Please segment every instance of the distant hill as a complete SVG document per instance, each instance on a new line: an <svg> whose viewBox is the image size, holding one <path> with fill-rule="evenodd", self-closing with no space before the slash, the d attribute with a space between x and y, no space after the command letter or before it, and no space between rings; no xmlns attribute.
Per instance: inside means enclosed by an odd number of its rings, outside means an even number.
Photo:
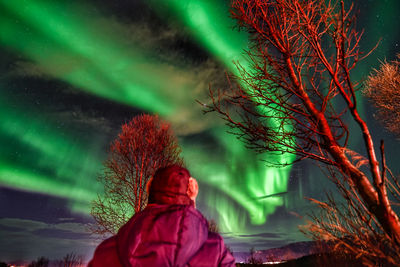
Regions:
<svg viewBox="0 0 400 267"><path fill-rule="evenodd" d="M319 253L325 253L328 249L328 245L322 246L313 241L306 241L304 242L300 242L292 243L282 247L278 248L274 248L266 250L261 250L255 251L253 256L258 259L262 260L264 262L277 262L288 261L300 258L306 256ZM246 262L250 255L250 252L234 252L233 255L237 262Z"/></svg>
<svg viewBox="0 0 400 267"><path fill-rule="evenodd" d="M361 259L351 259L344 256L330 253L324 253L322 254L315 254L306 256L296 259L291 260L278 264L267 264L269 265L261 264L253 264L237 263L236 266L239 267L255 267L257 266L262 267L266 266L289 267L322 267L320 266L327 267L358 267L364 266ZM386 265L376 265L380 266L391 267Z"/></svg>

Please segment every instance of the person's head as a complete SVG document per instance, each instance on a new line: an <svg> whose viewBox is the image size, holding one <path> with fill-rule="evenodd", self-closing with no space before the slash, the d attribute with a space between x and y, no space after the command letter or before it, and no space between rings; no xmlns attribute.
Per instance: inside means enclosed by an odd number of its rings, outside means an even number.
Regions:
<svg viewBox="0 0 400 267"><path fill-rule="evenodd" d="M198 192L198 188L197 181L192 177L187 169L177 165L169 165L171 166L164 167L157 170L153 177L148 184L148 192L149 196L148 203L151 204L183 204L187 205L192 204L194 205Z"/></svg>

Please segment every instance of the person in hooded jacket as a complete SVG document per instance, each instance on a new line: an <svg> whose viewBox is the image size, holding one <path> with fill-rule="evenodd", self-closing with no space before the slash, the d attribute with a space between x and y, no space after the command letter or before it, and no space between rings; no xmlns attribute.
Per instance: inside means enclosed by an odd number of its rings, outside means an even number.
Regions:
<svg viewBox="0 0 400 267"><path fill-rule="evenodd" d="M198 193L198 186L196 180L191 177L188 170L177 165L172 165L158 170L148 185L149 198L147 207L142 211L137 213L120 229L116 235L103 241L96 249L88 267L127 267L140 266L144 267L181 266L205 266L210 267L215 266L228 267L235 266L235 260L224 244L223 238L219 234L208 231L208 222L204 217L195 207L195 200Z"/></svg>

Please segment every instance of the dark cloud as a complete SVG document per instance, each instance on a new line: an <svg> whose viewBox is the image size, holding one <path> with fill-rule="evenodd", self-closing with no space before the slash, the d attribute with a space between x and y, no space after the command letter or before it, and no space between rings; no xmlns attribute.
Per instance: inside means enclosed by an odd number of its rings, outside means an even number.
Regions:
<svg viewBox="0 0 400 267"><path fill-rule="evenodd" d="M42 222L50 224L57 224L61 222L64 222L65 218L70 218L68 222L82 223L83 224L93 222L89 215L78 214L71 211L69 201L63 198L38 193L16 190L3 187L0 187L0 218L17 218L28 221L30 220L34 222ZM8 225L12 227L16 225Z"/></svg>
<svg viewBox="0 0 400 267"><path fill-rule="evenodd" d="M88 260L91 256L95 247L98 242L87 233L85 225L80 223L69 223L51 224L38 221L13 218L0 218L0 234L2 241L0 244L0 259L9 262L17 260L31 260L40 256L44 256L53 259L60 259L68 253L74 252L79 255L83 255Z"/></svg>
<svg viewBox="0 0 400 267"><path fill-rule="evenodd" d="M66 239L71 239L78 240L90 238L91 234L89 233L74 232L57 229L49 228L45 229L41 229L31 232L34 234L38 236L45 237L53 238Z"/></svg>
<svg viewBox="0 0 400 267"><path fill-rule="evenodd" d="M38 221L30 220L15 218L1 218L0 221L0 226L11 226L16 230L13 232L18 232L22 230L25 231L31 232L48 227L48 224Z"/></svg>
<svg viewBox="0 0 400 267"><path fill-rule="evenodd" d="M0 218L0 227L5 228L13 232L18 232L22 231L26 232L30 232L34 234L42 234L48 230L49 236L63 234L77 234L83 235L89 234L87 224L67 222L68 223L47 223L40 221L31 220L16 218Z"/></svg>
<svg viewBox="0 0 400 267"><path fill-rule="evenodd" d="M278 234L274 233L259 233L255 234L243 234L238 236L243 237L251 237L255 238L253 237L266 238L282 238L282 236Z"/></svg>
<svg viewBox="0 0 400 267"><path fill-rule="evenodd" d="M5 224L4 223L8 222L6 221L4 222L2 223L4 224L0 224L0 231L5 232L18 232L22 229L19 227L17 227Z"/></svg>
<svg viewBox="0 0 400 267"><path fill-rule="evenodd" d="M79 214L71 212L69 203L67 200L57 197L34 193L24 192L2 187L0 191L0 261L10 262L24 260L28 262L41 256L47 257L51 259L60 259L68 253L73 252L78 255L83 255L87 261L92 255L94 249L99 242L98 237L91 236L87 230L87 224L92 222L92 219L86 215Z"/></svg>
<svg viewBox="0 0 400 267"><path fill-rule="evenodd" d="M247 242L240 241L234 242L235 241L226 242L231 249L235 252L248 252L250 248L253 248L257 250L264 250L272 248L278 248L286 245L294 241L292 240L266 240L254 238L254 239L250 240Z"/></svg>

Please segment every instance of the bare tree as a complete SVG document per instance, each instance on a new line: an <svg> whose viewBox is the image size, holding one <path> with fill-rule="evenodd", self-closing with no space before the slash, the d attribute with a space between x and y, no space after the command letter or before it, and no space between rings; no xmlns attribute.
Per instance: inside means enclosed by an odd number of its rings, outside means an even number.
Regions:
<svg viewBox="0 0 400 267"><path fill-rule="evenodd" d="M28 266L29 267L45 267L49 266L49 259L42 256L43 257L39 257L36 261L32 261Z"/></svg>
<svg viewBox="0 0 400 267"><path fill-rule="evenodd" d="M351 72L362 57L359 46L362 33L353 28L355 17L351 15L352 7L345 11L343 2L312 0L234 0L232 15L238 21L239 25L250 33L252 45L247 54L251 67L236 64L241 75L235 77L239 82L227 91L210 91L212 103L207 111L216 111L226 120L228 125L238 131L235 132L249 147L261 152L291 153L297 156L297 160L308 158L332 167L339 173L344 182L353 188L365 207L382 228L386 236L399 246L400 242L400 221L393 209L387 193L386 165L380 166L368 126L359 114L356 93L359 84L351 79ZM352 118L359 127L359 133L364 142L367 166L363 170L358 166L360 155L348 149L349 129L344 118ZM282 161L280 165L291 164Z"/></svg>
<svg viewBox="0 0 400 267"><path fill-rule="evenodd" d="M370 98L372 103L377 109L377 119L382 122L387 129L400 137L400 61L400 53L396 56L399 60L394 60L390 62L385 61L381 64L379 69L373 71L369 76L366 82L366 86L364 92L366 96Z"/></svg>
<svg viewBox="0 0 400 267"><path fill-rule="evenodd" d="M122 225L127 222L133 214L144 209L147 204L147 199L146 184L158 168L167 166L171 164L184 164L179 155L181 151L175 138L170 128L169 124L161 121L158 117L144 114L133 118L129 123L122 125L122 131L115 140L111 144L108 158L104 164L104 173L98 179L104 184L104 195L99 195L97 200L93 202L91 213L96 222L90 229L93 233L104 235L109 233L115 234Z"/></svg>
<svg viewBox="0 0 400 267"><path fill-rule="evenodd" d="M83 261L83 257L74 253L68 253L62 260L58 261L56 265L59 267L83 267L84 265Z"/></svg>

